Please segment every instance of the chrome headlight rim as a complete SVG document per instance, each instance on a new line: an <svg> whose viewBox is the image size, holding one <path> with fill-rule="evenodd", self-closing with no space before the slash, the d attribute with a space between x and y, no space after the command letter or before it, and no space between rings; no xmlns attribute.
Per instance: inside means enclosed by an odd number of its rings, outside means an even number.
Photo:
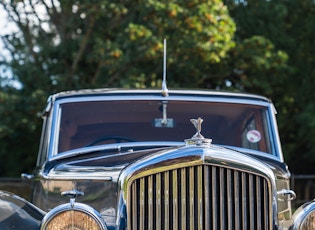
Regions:
<svg viewBox="0 0 315 230"><path fill-rule="evenodd" d="M293 226L292 224L293 229L305 229L301 227L305 224L305 221L313 215L314 217L315 213L315 200L311 201L313 202L309 202L305 204L304 204L297 209L293 216Z"/></svg>
<svg viewBox="0 0 315 230"><path fill-rule="evenodd" d="M92 207L82 203L74 203L76 204L66 203L68 204L63 204L56 207L47 213L44 217L41 223L41 230L45 230L46 229L48 224L56 217L60 214L64 212L74 211L81 212L91 217L97 224L101 230L108 230L106 224L100 214L94 209Z"/></svg>

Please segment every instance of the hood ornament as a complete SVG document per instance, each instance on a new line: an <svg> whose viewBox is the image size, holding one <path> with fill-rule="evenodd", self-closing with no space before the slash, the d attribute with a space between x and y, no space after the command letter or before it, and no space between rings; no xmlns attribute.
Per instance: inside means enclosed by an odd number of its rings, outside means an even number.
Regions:
<svg viewBox="0 0 315 230"><path fill-rule="evenodd" d="M199 117L198 119L190 119L191 122L194 126L196 128L196 132L194 136L190 139L186 139L185 141L186 145L206 146L210 146L212 139L204 138L204 137L201 133L201 125L203 121L203 119Z"/></svg>

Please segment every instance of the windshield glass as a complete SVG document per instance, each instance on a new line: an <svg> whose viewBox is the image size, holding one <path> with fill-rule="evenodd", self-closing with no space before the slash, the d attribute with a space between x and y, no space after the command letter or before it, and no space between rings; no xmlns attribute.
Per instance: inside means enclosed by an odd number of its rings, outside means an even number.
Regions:
<svg viewBox="0 0 315 230"><path fill-rule="evenodd" d="M58 153L84 147L109 143L136 141L183 141L192 137L196 131L189 119L201 117L203 120L201 133L204 137L212 139L212 143L216 144L247 148L264 152L271 153L271 146L266 117L267 113L267 108L263 106L233 103L184 101L170 101L166 102L142 100L136 101L118 101L99 101L77 102L65 103L60 105L59 114L59 130Z"/></svg>

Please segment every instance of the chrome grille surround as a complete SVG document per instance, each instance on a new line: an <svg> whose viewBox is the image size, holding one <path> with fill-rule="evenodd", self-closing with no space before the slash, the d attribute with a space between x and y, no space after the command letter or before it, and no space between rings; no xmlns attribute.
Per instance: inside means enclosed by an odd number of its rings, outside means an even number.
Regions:
<svg viewBox="0 0 315 230"><path fill-rule="evenodd" d="M126 171L123 185L127 212L127 222L128 228L133 230L140 229L222 229L273 229L275 219L273 199L274 189L274 176L269 168L255 160L239 153L218 148L184 148L168 152L147 159L143 162L138 162Z"/></svg>

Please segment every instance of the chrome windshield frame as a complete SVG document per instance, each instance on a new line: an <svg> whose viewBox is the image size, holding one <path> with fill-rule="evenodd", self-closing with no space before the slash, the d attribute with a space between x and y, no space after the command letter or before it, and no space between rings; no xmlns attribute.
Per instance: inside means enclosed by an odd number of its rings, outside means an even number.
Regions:
<svg viewBox="0 0 315 230"><path fill-rule="evenodd" d="M283 159L279 135L277 131L277 126L274 107L272 103L263 97L255 96L251 97L247 95L243 97L238 95L225 93L223 96L220 94L205 94L207 93L198 94L199 90L194 94L185 94L183 90L175 93L170 93L167 99L167 101L185 101L208 102L226 103L241 104L254 105L266 107L266 114L270 137L271 141L272 155L278 158L283 163ZM133 101L137 100L148 101L165 101L166 98L154 91L143 91L143 92L135 90L136 91L120 91L116 95L114 90L109 93L85 95L84 94L80 95L56 98L54 100L51 117L52 130L49 138L48 158L51 159L57 156L58 152L59 128L58 124L60 123L60 106L64 103L78 102L99 101Z"/></svg>

